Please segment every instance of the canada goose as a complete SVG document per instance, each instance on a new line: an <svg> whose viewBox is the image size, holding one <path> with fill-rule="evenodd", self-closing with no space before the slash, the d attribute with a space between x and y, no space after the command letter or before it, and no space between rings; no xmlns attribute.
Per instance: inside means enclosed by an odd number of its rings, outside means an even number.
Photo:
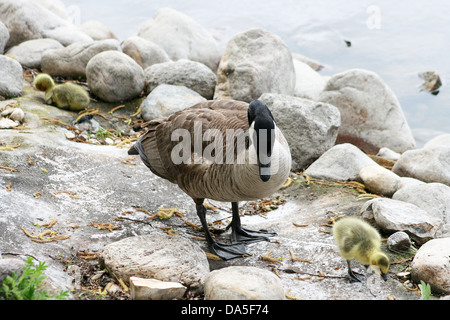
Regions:
<svg viewBox="0 0 450 320"><path fill-rule="evenodd" d="M387 278L386 274L390 266L389 259L385 253L381 251L380 246L381 242L381 238L377 230L366 222L358 218L352 217L346 217L336 222L333 227L333 235L337 243L341 256L347 261L348 269L348 274L351 282L362 282L363 276L351 270L350 261L354 259L364 265L374 266L375 272L377 266L379 269L382 277L386 282Z"/></svg>
<svg viewBox="0 0 450 320"><path fill-rule="evenodd" d="M78 111L82 110L87 107L90 101L89 95L82 87L70 82L66 82L63 84L56 85L50 75L44 73L40 73L34 80L34 84L37 89L41 91L45 91L45 102L56 106L63 109L68 109L74 111Z"/></svg>
<svg viewBox="0 0 450 320"><path fill-rule="evenodd" d="M268 233L264 230L256 231L244 229L241 225L239 214L238 202L258 199L270 196L281 187L288 177L291 167L291 157L289 147L282 133L275 124L272 114L265 104L257 100L248 103L230 100L202 102L173 114L166 118L152 120L148 126L148 131L129 149L128 154L139 154L145 165L155 174L176 184L196 202L196 211L205 232L208 245L215 254L226 260L246 255L244 243L267 240L276 233ZM233 243L229 245L218 243L211 237L205 217L206 210L203 204L205 198L232 203L232 221L228 227L232 228L231 239ZM184 150L182 160L178 155ZM181 143L179 137L183 138Z"/></svg>

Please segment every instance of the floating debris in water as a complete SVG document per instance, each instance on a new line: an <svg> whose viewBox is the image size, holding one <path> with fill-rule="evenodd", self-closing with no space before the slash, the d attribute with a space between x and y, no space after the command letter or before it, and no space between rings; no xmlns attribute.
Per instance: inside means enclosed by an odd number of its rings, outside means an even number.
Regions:
<svg viewBox="0 0 450 320"><path fill-rule="evenodd" d="M440 77L436 72L431 71L427 72L419 73L418 76L425 81L421 86L421 88L426 90L432 94L437 95L442 84Z"/></svg>

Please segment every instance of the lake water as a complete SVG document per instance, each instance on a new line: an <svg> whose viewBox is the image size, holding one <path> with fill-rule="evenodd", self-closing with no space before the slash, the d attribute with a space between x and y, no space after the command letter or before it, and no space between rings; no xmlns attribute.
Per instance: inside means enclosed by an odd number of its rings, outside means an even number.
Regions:
<svg viewBox="0 0 450 320"><path fill-rule="evenodd" d="M136 34L141 24L154 16L159 8L170 7L186 14L205 27L225 37L220 46L225 47L227 40L237 33L253 27L260 27L279 35L286 43L291 51L303 54L321 62L325 67L319 74L330 75L353 68L363 68L377 72L394 92L399 100L406 117L419 145L431 137L441 132L450 133L450 95L446 80L450 74L450 2L442 0L421 1L413 0L393 1L389 0L375 1L352 0L348 1L318 0L279 0L275 1L261 0L201 0L197 1L161 0L144 1L140 0L76 1L65 0L61 1L70 9L75 23L82 23L91 20L98 20L111 29L120 40ZM439 94L435 95L420 90L420 86L423 81L417 74L426 71L434 71L439 74L443 83ZM351 41L351 47L347 46L344 40Z"/></svg>

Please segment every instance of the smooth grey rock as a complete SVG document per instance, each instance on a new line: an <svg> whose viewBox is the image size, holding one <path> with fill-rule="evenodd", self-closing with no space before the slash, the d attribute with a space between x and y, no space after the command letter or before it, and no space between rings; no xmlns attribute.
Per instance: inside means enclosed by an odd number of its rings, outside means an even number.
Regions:
<svg viewBox="0 0 450 320"><path fill-rule="evenodd" d="M432 292L439 294L444 293L450 293L450 262L449 258L450 254L450 238L436 239L429 241L420 247L415 256L411 264L411 279L416 283L420 283L421 280L430 285Z"/></svg>
<svg viewBox="0 0 450 320"><path fill-rule="evenodd" d="M10 129L18 126L19 124L19 123L7 118L0 118L0 129Z"/></svg>
<svg viewBox="0 0 450 320"><path fill-rule="evenodd" d="M399 187L401 182L401 178L397 175L391 171L379 165L375 165L362 168L359 173L360 177L367 189L369 191L376 194L381 194L385 196L390 197L397 191Z"/></svg>
<svg viewBox="0 0 450 320"><path fill-rule="evenodd" d="M23 84L23 72L22 67L19 62L13 59L6 56L0 55L0 96L3 96L8 99L12 97L18 96L22 94Z"/></svg>
<svg viewBox="0 0 450 320"><path fill-rule="evenodd" d="M402 231L406 232L418 242L423 243L433 238L439 226L439 221L433 217L424 210L413 204L397 200L386 198L376 198L366 202L361 209L362 217L368 220L374 221L379 227L387 232L391 232Z"/></svg>
<svg viewBox="0 0 450 320"><path fill-rule="evenodd" d="M19 278L23 272L25 265L25 261L21 259L15 258L0 258L0 286L1 288L1 283L7 278L5 277L12 276L13 271Z"/></svg>
<svg viewBox="0 0 450 320"><path fill-rule="evenodd" d="M326 84L326 82L323 77L310 67L308 64L297 59L293 59L296 76L295 92L294 94L295 96L313 100L317 101Z"/></svg>
<svg viewBox="0 0 450 320"><path fill-rule="evenodd" d="M148 67L154 64L170 61L170 59L166 52L158 45L155 43L138 36L133 36L128 38L121 43L122 51L126 54L133 58L144 70Z"/></svg>
<svg viewBox="0 0 450 320"><path fill-rule="evenodd" d="M304 169L317 159L326 151L334 146L340 124L340 115L338 109L331 105L286 95L265 93L258 99L267 104L273 115L277 125L283 133L289 145L293 161L292 166L297 169Z"/></svg>
<svg viewBox="0 0 450 320"><path fill-rule="evenodd" d="M94 56L88 63L86 67L86 75L89 87L92 93L101 99L108 102L116 102L129 100L138 97L145 87L145 78L143 69L129 56L119 51L104 51Z"/></svg>
<svg viewBox="0 0 450 320"><path fill-rule="evenodd" d="M294 95L296 77L294 65L291 52L282 39L276 35L263 29L255 28L239 33L229 40L217 71L217 83L214 96L214 99L231 99L249 102L259 97L264 93L278 93L288 95Z"/></svg>
<svg viewBox="0 0 450 320"><path fill-rule="evenodd" d="M393 250L405 250L409 249L411 245L411 241L409 235L405 232L401 231L397 231L388 237L387 241L387 245L388 249Z"/></svg>
<svg viewBox="0 0 450 320"><path fill-rule="evenodd" d="M361 181L359 173L362 168L376 164L373 160L361 151L360 149L353 145L348 143L340 144L334 146L327 151L314 162L305 170L305 174L309 175L309 176L321 179L338 180L354 180Z"/></svg>
<svg viewBox="0 0 450 320"><path fill-rule="evenodd" d="M450 147L450 134L442 134L433 138L424 144L423 148L431 148L435 147L440 146Z"/></svg>
<svg viewBox="0 0 450 320"><path fill-rule="evenodd" d="M279 278L273 273L267 270L254 267L242 266L232 266L210 272L205 279L205 300L284 300L284 295L283 287Z"/></svg>
<svg viewBox="0 0 450 320"><path fill-rule="evenodd" d="M105 246L99 253L99 258L102 264L108 269L111 274L128 282L131 276L146 278L152 278L163 281L181 282L187 285L192 289L201 292L203 288L203 279L209 272L209 265L204 251L195 243L181 236L173 236L165 234L153 233L155 234L129 237Z"/></svg>
<svg viewBox="0 0 450 320"><path fill-rule="evenodd" d="M382 146L376 155L379 157L385 158L389 160L397 161L400 158L401 154L394 151L388 148Z"/></svg>
<svg viewBox="0 0 450 320"><path fill-rule="evenodd" d="M166 84L182 86L189 88L198 93L206 99L211 100L214 95L214 91L216 84L216 75L208 67L201 63L184 59L182 59L175 61L170 61L153 65L145 69L145 74L148 85L147 86L147 93L149 93L159 85L162 84Z"/></svg>
<svg viewBox="0 0 450 320"><path fill-rule="evenodd" d="M61 0L32 0L35 2L62 18L62 19L67 20L70 18L69 15L67 8Z"/></svg>
<svg viewBox="0 0 450 320"><path fill-rule="evenodd" d="M90 20L85 22L78 27L79 29L80 30L89 36L94 40L118 39L117 38L111 30L102 23L98 21L94 20Z"/></svg>
<svg viewBox="0 0 450 320"><path fill-rule="evenodd" d="M2 54L4 53L4 49L9 39L9 32L5 25L0 21L0 54Z"/></svg>
<svg viewBox="0 0 450 320"><path fill-rule="evenodd" d="M324 67L320 62L316 61L315 60L298 53L293 53L292 55L294 59L302 62L307 64L308 65L315 71L320 71Z"/></svg>
<svg viewBox="0 0 450 320"><path fill-rule="evenodd" d="M444 224L450 223L450 187L440 183L427 183L423 184L412 184L399 189L392 197L392 199L399 200L414 204L425 211L436 219L440 220Z"/></svg>
<svg viewBox="0 0 450 320"><path fill-rule="evenodd" d="M406 177L400 177L400 183L398 189L398 190L404 187L412 185L424 184L426 183L422 181L414 178Z"/></svg>
<svg viewBox="0 0 450 320"><path fill-rule="evenodd" d="M196 92L183 86L178 86L163 84L161 84L153 90L141 104L141 113L142 117L145 121L149 121L153 119L167 116L173 113L184 109L206 100Z"/></svg>
<svg viewBox="0 0 450 320"><path fill-rule="evenodd" d="M65 46L78 41L93 41L89 36L77 29L77 27L40 5L30 0L4 0L0 2L0 19L9 30L10 37L6 47L7 48L17 45L24 41L34 39L47 38L51 38L56 40Z"/></svg>
<svg viewBox="0 0 450 320"><path fill-rule="evenodd" d="M89 61L97 54L105 51L116 50L121 52L120 43L115 39L107 39L98 41L78 42L60 49L50 50L47 51L43 54L41 63L43 72L55 76L71 77L76 78L81 77L86 78L86 68Z"/></svg>
<svg viewBox="0 0 450 320"><path fill-rule="evenodd" d="M11 55L15 59L20 63L25 66L32 68L41 68L41 62L42 56L47 50L63 48L63 45L56 40L48 38L49 39L36 39L25 41L16 46L13 47L8 50L7 54Z"/></svg>
<svg viewBox="0 0 450 320"><path fill-rule="evenodd" d="M351 142L367 153L375 154L383 147L387 147L394 151L401 153L415 148L415 141L396 96L376 73L361 69L353 69L332 76L319 97L320 101L332 104L340 110L342 123L339 131L338 142Z"/></svg>
<svg viewBox="0 0 450 320"><path fill-rule="evenodd" d="M19 108L14 108L9 117L11 120L16 121L20 123L24 121L24 115L25 117L23 110Z"/></svg>
<svg viewBox="0 0 450 320"><path fill-rule="evenodd" d="M206 65L214 72L216 72L221 56L217 43L209 31L208 31L190 17L180 12L170 8L163 8L158 10L153 19L148 20L140 27L137 35L158 44L168 55L172 60L187 59L200 62Z"/></svg>
<svg viewBox="0 0 450 320"><path fill-rule="evenodd" d="M450 186L450 145L433 146L429 145L428 147L404 152L394 166L392 171L401 176L413 177L425 182L439 182Z"/></svg>

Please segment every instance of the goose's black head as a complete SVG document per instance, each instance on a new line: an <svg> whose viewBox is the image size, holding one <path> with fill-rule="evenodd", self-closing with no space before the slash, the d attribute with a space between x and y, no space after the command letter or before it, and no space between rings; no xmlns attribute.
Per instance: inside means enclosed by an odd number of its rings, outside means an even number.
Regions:
<svg viewBox="0 0 450 320"><path fill-rule="evenodd" d="M271 156L275 139L275 125L273 117L267 106L262 102L258 100L254 100L249 104L248 115L249 127L254 123L255 135L253 138L254 143L256 143L256 147L259 169L259 173L261 180L265 182L270 179Z"/></svg>

